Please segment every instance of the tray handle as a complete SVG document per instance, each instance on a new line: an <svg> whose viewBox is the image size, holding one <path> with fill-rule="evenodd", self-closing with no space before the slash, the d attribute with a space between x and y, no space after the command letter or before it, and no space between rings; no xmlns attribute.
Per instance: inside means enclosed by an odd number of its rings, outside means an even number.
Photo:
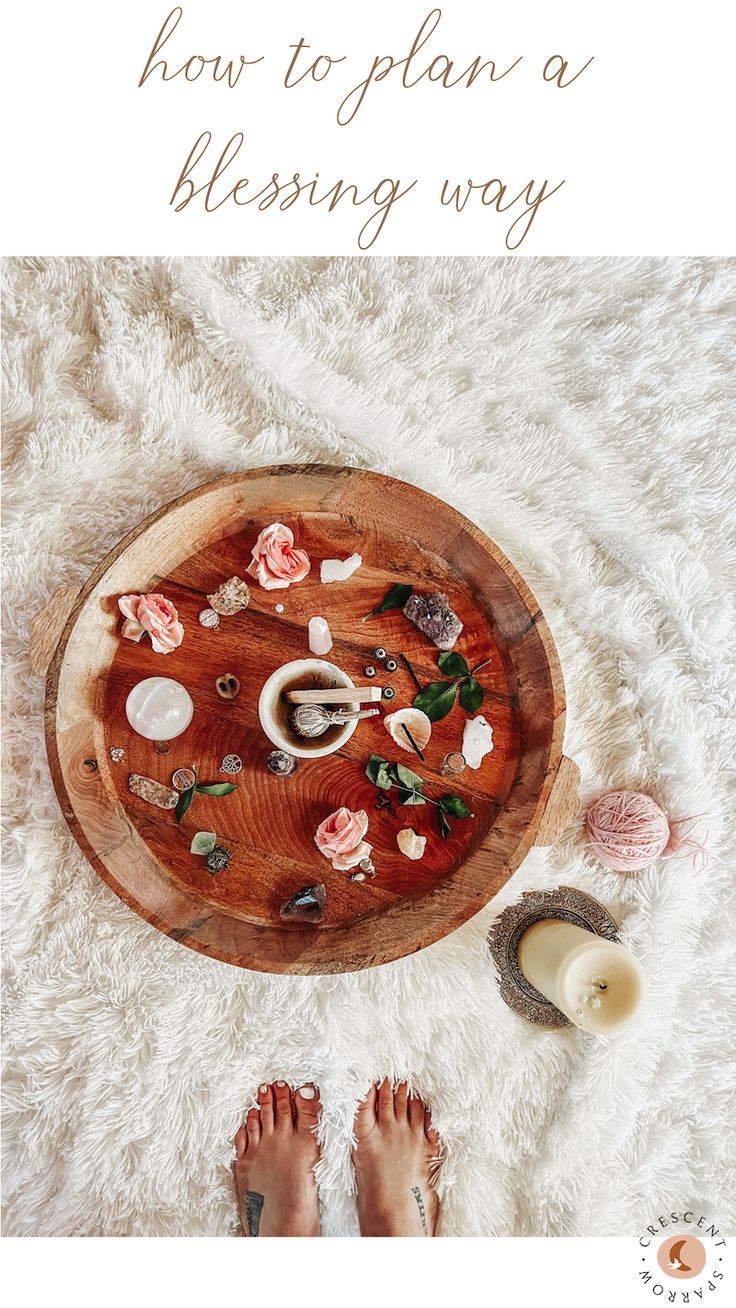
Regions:
<svg viewBox="0 0 736 1308"><path fill-rule="evenodd" d="M580 809L579 789L580 785L580 772L576 763L569 757L562 755L550 794L536 837L535 844L545 847L555 844L565 828L578 816Z"/></svg>
<svg viewBox="0 0 736 1308"><path fill-rule="evenodd" d="M52 597L44 607L32 619L29 628L29 654L31 669L36 675L45 675L56 647L66 624L78 595L78 588L71 586L62 586Z"/></svg>

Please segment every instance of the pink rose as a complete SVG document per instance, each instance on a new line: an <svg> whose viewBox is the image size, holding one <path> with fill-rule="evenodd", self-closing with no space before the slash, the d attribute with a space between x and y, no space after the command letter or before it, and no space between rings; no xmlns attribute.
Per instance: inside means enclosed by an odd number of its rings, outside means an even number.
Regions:
<svg viewBox="0 0 736 1308"><path fill-rule="evenodd" d="M304 579L310 570L310 561L305 551L293 548L294 539L293 532L281 523L274 523L261 531L252 552L252 561L246 570L266 590L286 588L292 583Z"/></svg>
<svg viewBox="0 0 736 1308"><path fill-rule="evenodd" d="M118 602L120 610L126 620L122 628L122 636L139 642L145 631L151 636L152 645L154 650L165 654L172 651L182 643L184 632L183 627L178 618L178 612L172 603L161 594L148 593L143 595L130 594L122 596Z"/></svg>
<svg viewBox="0 0 736 1308"><path fill-rule="evenodd" d="M366 811L352 812L344 806L332 814L321 823L315 835L315 841L320 851L329 859L336 870L349 870L371 855L372 846L363 840L368 828L369 820Z"/></svg>

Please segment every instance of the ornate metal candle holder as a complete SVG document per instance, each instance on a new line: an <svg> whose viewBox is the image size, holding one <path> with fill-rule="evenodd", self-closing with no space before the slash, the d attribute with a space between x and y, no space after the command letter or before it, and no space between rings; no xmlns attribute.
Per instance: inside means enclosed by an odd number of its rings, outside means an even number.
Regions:
<svg viewBox="0 0 736 1308"><path fill-rule="evenodd" d="M498 971L498 980L501 997L513 1011L527 1020L549 1029L564 1028L572 1025L568 1018L530 983L521 971L518 961L518 948L522 937L529 927L543 919L557 919L576 925L608 940L618 941L617 927L607 909L585 892L571 887L561 886L553 890L524 892L520 900L504 909L491 927L488 937L489 948Z"/></svg>

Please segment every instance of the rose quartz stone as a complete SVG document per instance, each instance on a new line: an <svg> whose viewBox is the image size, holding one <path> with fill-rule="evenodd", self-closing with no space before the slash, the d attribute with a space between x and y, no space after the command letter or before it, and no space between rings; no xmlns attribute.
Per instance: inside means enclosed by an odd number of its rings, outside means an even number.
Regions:
<svg viewBox="0 0 736 1308"><path fill-rule="evenodd" d="M308 629L309 650L316 656L325 656L330 652L333 643L328 623L321 617L313 617L309 620Z"/></svg>

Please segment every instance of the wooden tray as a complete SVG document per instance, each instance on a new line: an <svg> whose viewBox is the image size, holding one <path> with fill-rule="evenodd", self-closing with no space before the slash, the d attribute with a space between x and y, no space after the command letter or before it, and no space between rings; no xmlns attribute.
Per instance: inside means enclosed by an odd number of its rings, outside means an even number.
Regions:
<svg viewBox="0 0 736 1308"><path fill-rule="evenodd" d="M490 900L535 843L551 843L577 806L577 768L561 755L565 703L561 673L550 631L530 591L498 548L454 509L410 485L359 469L287 465L232 475L192 491L153 515L127 536L101 564L80 592L61 591L34 623L32 643L36 667L44 666L58 637L47 675L46 738L54 784L72 833L100 875L130 907L178 942L238 966L273 972L322 973L361 969L415 952L452 931ZM410 703L416 692L406 668L377 677L394 685L397 697L378 718L362 722L342 752L324 759L302 760L292 778L274 777L264 764L271 747L259 727L256 708L261 683L284 661L308 655L306 623L314 613L327 617L335 641L330 657L360 685L376 645L407 655L423 683L438 679L436 648L398 612L360 621L399 580L446 593L465 626L457 646L471 666L492 655L480 678L487 691L483 711L494 728L494 750L480 768L450 782L439 774L444 754L460 747L466 715L459 705L434 728L424 763L395 747L383 725L383 713ZM314 565L307 579L285 591L265 591L253 584L250 608L208 631L197 623L207 595L232 574L243 575L258 531L275 519L289 524ZM129 728L123 709L129 689L150 674L174 677L188 688L196 705L192 724L164 756ZM401 761L426 778L430 796L452 791L469 802L474 819L453 821L451 838L440 839L434 807L397 807L395 816L375 808L378 793L363 773L372 752ZM245 760L236 792L224 799L199 795L181 823L129 793L128 773L137 772L169 784L174 768L195 764L202 782L228 779L218 770L224 755L233 751ZM368 811L377 878L354 884L319 854L312 838L319 822L340 805ZM125 592L161 591L175 602L186 632L182 647L167 656L121 638L117 598ZM324 881L328 911L321 927L281 922L279 905L305 883ZM215 877L189 849L192 833L212 829L233 855L228 870ZM320 584L319 559L345 556L360 551L364 565L347 583ZM396 832L405 825L429 837L424 860L410 863L396 848ZM215 691L215 678L232 671L243 684L239 698L225 702ZM126 750L122 763L110 759L115 745Z"/></svg>

